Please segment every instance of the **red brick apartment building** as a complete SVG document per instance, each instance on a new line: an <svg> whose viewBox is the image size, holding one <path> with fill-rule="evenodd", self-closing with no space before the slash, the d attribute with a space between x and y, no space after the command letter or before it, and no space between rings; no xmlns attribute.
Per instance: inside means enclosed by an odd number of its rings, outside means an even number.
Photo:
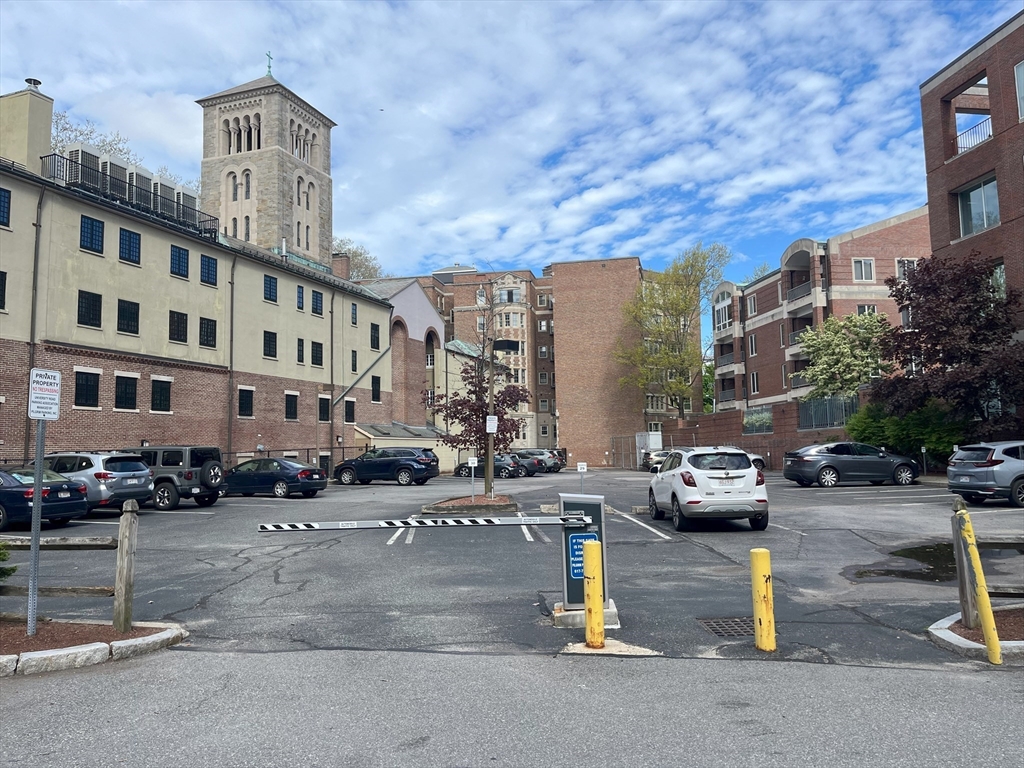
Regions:
<svg viewBox="0 0 1024 768"><path fill-rule="evenodd" d="M1020 12L922 84L920 89L932 251L936 257L962 260L977 258L1004 267L1007 286L1024 292L1024 11ZM1024 313L1018 318L1018 327L1024 328Z"/></svg>

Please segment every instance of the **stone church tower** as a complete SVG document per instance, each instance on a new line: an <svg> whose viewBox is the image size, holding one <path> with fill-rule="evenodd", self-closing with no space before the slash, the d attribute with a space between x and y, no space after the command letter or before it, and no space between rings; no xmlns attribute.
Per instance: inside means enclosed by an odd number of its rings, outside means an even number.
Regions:
<svg viewBox="0 0 1024 768"><path fill-rule="evenodd" d="M219 215L222 233L267 249L280 248L330 267L332 238L332 198L330 132L335 123L269 75L196 101L204 109L201 210Z"/></svg>

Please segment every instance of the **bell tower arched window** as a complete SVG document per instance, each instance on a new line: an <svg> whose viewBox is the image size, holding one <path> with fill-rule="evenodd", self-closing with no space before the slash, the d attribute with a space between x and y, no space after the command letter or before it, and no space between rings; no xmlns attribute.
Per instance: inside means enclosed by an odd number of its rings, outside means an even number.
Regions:
<svg viewBox="0 0 1024 768"><path fill-rule="evenodd" d="M307 225L305 229L305 248L308 252L310 245L310 227Z"/></svg>
<svg viewBox="0 0 1024 768"><path fill-rule="evenodd" d="M251 174L247 171L244 175L244 197L247 201L251 198Z"/></svg>
<svg viewBox="0 0 1024 768"><path fill-rule="evenodd" d="M238 188L237 177L233 174L229 174L228 179L228 183L230 188L231 198L233 202L238 202Z"/></svg>
<svg viewBox="0 0 1024 768"><path fill-rule="evenodd" d="M231 235L234 239L238 237L238 222L237 218L232 218L231 223Z"/></svg>
<svg viewBox="0 0 1024 768"><path fill-rule="evenodd" d="M247 243L250 239L250 217L246 216L244 219L244 239Z"/></svg>

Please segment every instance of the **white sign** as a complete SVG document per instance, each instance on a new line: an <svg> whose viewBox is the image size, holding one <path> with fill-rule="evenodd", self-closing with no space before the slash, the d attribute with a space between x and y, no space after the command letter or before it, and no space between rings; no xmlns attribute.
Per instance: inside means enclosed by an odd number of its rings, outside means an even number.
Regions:
<svg viewBox="0 0 1024 768"><path fill-rule="evenodd" d="M476 457L469 457L467 461L469 467L474 467L478 466L478 458Z"/></svg>
<svg viewBox="0 0 1024 768"><path fill-rule="evenodd" d="M583 473L587 472L587 462L577 462L577 472Z"/></svg>
<svg viewBox="0 0 1024 768"><path fill-rule="evenodd" d="M60 407L61 375L59 371L34 368L30 372L29 418L37 420L58 420Z"/></svg>
<svg viewBox="0 0 1024 768"><path fill-rule="evenodd" d="M491 415L486 417L486 433L496 433L498 429L498 420L497 416Z"/></svg>

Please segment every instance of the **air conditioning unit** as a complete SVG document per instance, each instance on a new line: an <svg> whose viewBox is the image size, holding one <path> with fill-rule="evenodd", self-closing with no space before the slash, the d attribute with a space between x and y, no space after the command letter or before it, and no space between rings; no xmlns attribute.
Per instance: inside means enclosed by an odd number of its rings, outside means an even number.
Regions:
<svg viewBox="0 0 1024 768"><path fill-rule="evenodd" d="M148 210L153 208L153 174L147 169L139 165L129 165L128 170L128 191L129 201L137 207Z"/></svg>
<svg viewBox="0 0 1024 768"><path fill-rule="evenodd" d="M180 185L175 188L175 198L177 210L176 214L179 221L184 222L193 227L198 225L197 205L199 194L197 190L184 186Z"/></svg>
<svg viewBox="0 0 1024 768"><path fill-rule="evenodd" d="M103 189L104 193L121 200L128 201L128 162L115 156L105 154L100 157L100 168L102 175Z"/></svg>
<svg viewBox="0 0 1024 768"><path fill-rule="evenodd" d="M177 204L175 192L176 186L173 180L159 176L154 176L152 181L153 203L153 210L160 214L172 218L176 218L177 210Z"/></svg>
<svg viewBox="0 0 1024 768"><path fill-rule="evenodd" d="M73 143L68 145L66 152L69 163L67 180L69 184L86 187L96 190L102 190L100 163L101 151L95 146L83 143Z"/></svg>

